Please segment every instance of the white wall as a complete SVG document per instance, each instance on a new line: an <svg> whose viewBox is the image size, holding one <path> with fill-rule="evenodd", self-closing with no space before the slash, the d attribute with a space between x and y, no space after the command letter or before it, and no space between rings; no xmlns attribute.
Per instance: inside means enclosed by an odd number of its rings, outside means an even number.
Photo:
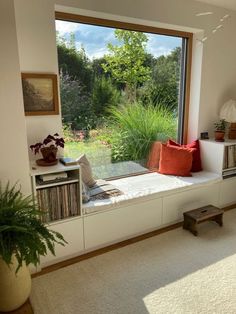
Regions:
<svg viewBox="0 0 236 314"><path fill-rule="evenodd" d="M58 67L56 43L55 24L54 4L46 0L35 1L15 0L15 8L17 28L18 44L20 64L20 68L21 72L42 73L47 73L58 74ZM44 139L48 134L61 133L61 115L52 115L48 116L26 116L28 146ZM29 157L33 158L32 154L29 150Z"/></svg>
<svg viewBox="0 0 236 314"><path fill-rule="evenodd" d="M17 44L14 10L14 0L0 1L0 40L1 44L0 55L0 67L1 71L0 80L0 160L0 180L4 185L8 180L13 185L17 180L21 184L23 193L28 194L30 193L29 168L28 161L26 135L26 128L23 109L22 94L20 71Z"/></svg>
<svg viewBox="0 0 236 314"><path fill-rule="evenodd" d="M217 115L219 115L219 111L224 102L230 99L236 99L236 64L235 60L236 52L236 42L235 38L236 22L236 18L234 14L225 28L217 34L211 37L204 47L202 70L201 90L200 107L199 111L200 115L199 120L199 125L201 130L208 129L213 123L217 119Z"/></svg>

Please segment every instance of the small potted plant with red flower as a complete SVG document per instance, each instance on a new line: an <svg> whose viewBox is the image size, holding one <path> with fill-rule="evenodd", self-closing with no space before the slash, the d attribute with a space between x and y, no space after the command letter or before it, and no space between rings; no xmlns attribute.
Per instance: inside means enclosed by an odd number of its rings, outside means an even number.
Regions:
<svg viewBox="0 0 236 314"><path fill-rule="evenodd" d="M53 165L57 164L58 161L57 156L58 147L64 148L64 138L60 137L58 133L53 134L55 135L49 135L42 141L30 146L31 151L36 155L37 153L41 152L43 158L36 161L37 164L43 166Z"/></svg>

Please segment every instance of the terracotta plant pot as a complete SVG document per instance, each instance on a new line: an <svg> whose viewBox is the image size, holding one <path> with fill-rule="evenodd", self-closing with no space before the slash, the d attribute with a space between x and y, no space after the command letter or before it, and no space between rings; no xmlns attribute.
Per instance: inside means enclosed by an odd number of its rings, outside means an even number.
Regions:
<svg viewBox="0 0 236 314"><path fill-rule="evenodd" d="M15 272L18 265L15 255L12 258L12 262L9 266L4 262L0 256L0 276L1 280L0 289L0 311L5 312L12 311L18 308L25 303L28 298L30 294L31 288L31 277L28 268L24 263L17 273Z"/></svg>
<svg viewBox="0 0 236 314"><path fill-rule="evenodd" d="M223 131L215 131L215 141L221 142L225 142L224 141L225 132Z"/></svg>
<svg viewBox="0 0 236 314"><path fill-rule="evenodd" d="M57 157L56 159L58 149L54 146L52 145L48 147L44 147L40 149L42 150L40 150L42 154L44 161L48 162L49 163L53 162L57 160Z"/></svg>

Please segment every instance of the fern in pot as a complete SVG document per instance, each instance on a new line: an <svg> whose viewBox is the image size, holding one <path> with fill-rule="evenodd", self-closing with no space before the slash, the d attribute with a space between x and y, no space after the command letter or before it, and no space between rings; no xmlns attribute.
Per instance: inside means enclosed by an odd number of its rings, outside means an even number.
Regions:
<svg viewBox="0 0 236 314"><path fill-rule="evenodd" d="M0 276L1 280L0 289L0 311L11 311L21 306L26 301L29 296L31 288L31 277L27 266L30 264L37 266L40 261L40 256L46 255L48 250L55 255L55 243L65 245L66 242L61 234L48 229L46 225L41 221L40 216L44 214L37 209L37 205L33 201L32 196L24 197L16 184L11 187L9 183L4 187L0 184Z"/></svg>

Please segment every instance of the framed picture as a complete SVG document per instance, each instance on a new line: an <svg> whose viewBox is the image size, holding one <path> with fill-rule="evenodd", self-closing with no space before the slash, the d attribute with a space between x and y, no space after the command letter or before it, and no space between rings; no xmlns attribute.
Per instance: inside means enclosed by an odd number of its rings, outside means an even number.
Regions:
<svg viewBox="0 0 236 314"><path fill-rule="evenodd" d="M200 139L209 139L209 137L208 132L201 132L200 135Z"/></svg>
<svg viewBox="0 0 236 314"><path fill-rule="evenodd" d="M21 73L22 81L24 104L25 116L42 115L55 115L59 114L58 98L58 94L57 75L55 74L43 74L25 73Z"/></svg>

